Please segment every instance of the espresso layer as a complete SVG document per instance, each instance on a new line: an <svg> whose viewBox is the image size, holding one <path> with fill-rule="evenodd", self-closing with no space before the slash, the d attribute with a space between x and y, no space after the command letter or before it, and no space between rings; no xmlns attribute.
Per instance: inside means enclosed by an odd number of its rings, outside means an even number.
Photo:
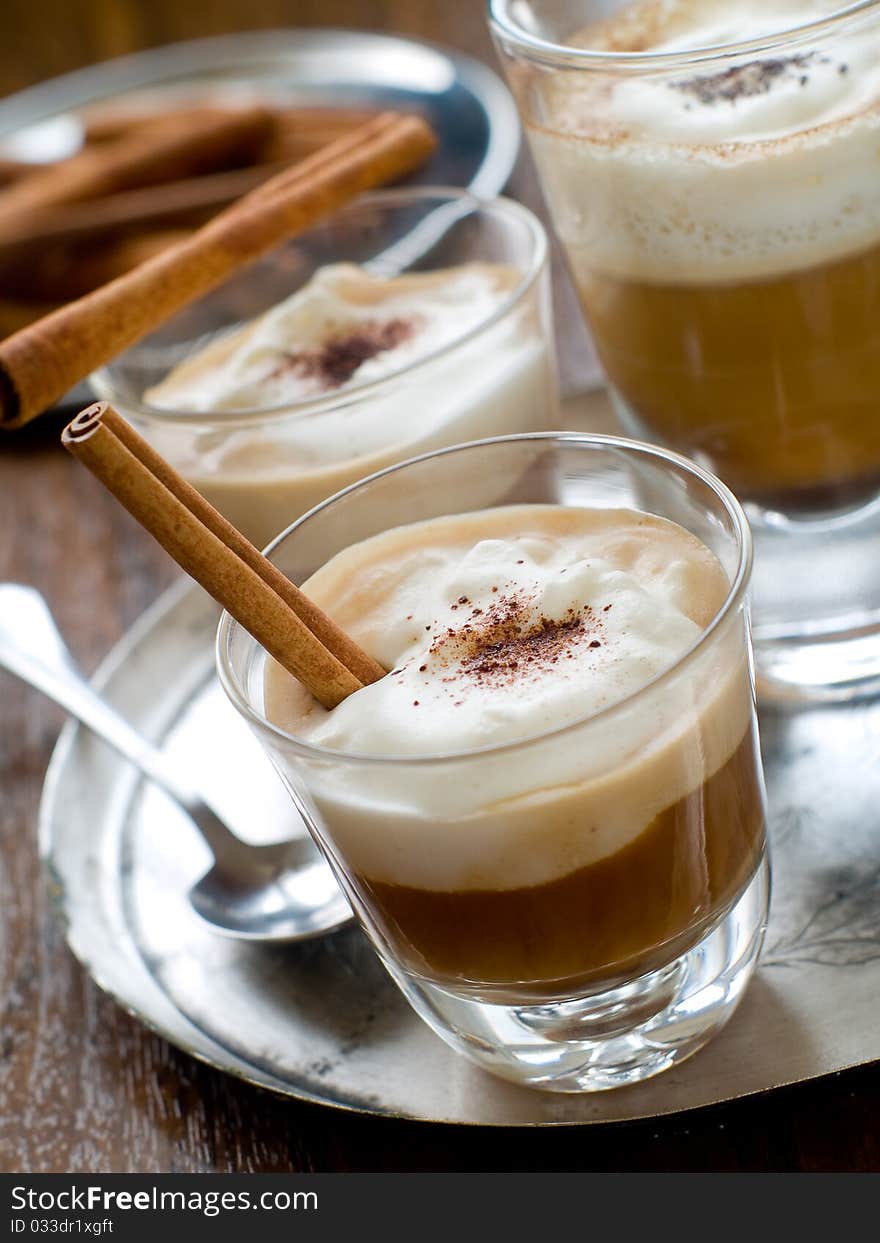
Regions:
<svg viewBox="0 0 880 1243"><path fill-rule="evenodd" d="M763 848L764 813L757 740L751 727L727 762L691 792L656 815L644 831L616 853L546 884L519 888L444 892L391 884L364 876L358 878L370 904L380 912L382 930L399 958L416 974L438 982L453 981L498 994L512 989L518 998L563 996L593 982L604 983L661 967L696 942L742 891L755 872Z"/></svg>
<svg viewBox="0 0 880 1243"><path fill-rule="evenodd" d="M880 480L880 419L876 416L880 388L880 245L846 259L773 279L727 284L677 285L624 280L598 272L580 272L580 290L602 361L613 383L636 416L638 428L707 461L743 497L786 508L818 508L851 502L874 493Z"/></svg>

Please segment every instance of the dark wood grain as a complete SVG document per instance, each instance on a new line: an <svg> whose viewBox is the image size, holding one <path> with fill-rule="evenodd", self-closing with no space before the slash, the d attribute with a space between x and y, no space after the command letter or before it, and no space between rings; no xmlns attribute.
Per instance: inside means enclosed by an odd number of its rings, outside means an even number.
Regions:
<svg viewBox="0 0 880 1243"><path fill-rule="evenodd" d="M72 959L48 904L37 861L35 824L42 778L63 717L45 701L0 672L0 1114L0 1168L11 1171L572 1170L880 1170L880 1068L865 1068L753 1099L663 1120L603 1127L526 1130L439 1127L361 1117L278 1099L218 1074L150 1034L101 993ZM32 583L45 593L79 661L90 669L176 574L164 554L57 444L58 420L49 420L14 438L0 439L0 578ZM0 15L0 82L10 91L93 61L164 42L245 28L318 24L394 29L454 45L491 59L480 0L265 0L258 7L243 0L42 0L6 0ZM563 300L561 314L569 378L582 366L583 339L572 304ZM525 160L516 177L516 193L540 207L533 177Z"/></svg>

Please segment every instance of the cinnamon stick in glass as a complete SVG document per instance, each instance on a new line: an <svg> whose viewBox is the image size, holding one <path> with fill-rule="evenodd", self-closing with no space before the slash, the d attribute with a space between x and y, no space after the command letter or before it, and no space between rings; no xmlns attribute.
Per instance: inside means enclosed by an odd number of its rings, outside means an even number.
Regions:
<svg viewBox="0 0 880 1243"><path fill-rule="evenodd" d="M128 426L115 411L102 401L82 411L62 433L62 444L79 459L194 579L329 710L365 684L325 643L329 642L370 673L369 681L386 673L215 510Z"/></svg>
<svg viewBox="0 0 880 1243"><path fill-rule="evenodd" d="M266 182L222 212L180 244L171 247L121 277L31 325L0 343L0 428L13 428L24 424L57 401L71 387L195 299L221 284L232 272L267 253L286 238L311 225L363 191L401 177L417 168L432 152L436 142L428 125L418 117L386 113Z"/></svg>
<svg viewBox="0 0 880 1243"><path fill-rule="evenodd" d="M385 677L385 669L365 653L325 614L307 597L266 557L189 483L107 402L99 402L77 417L85 421L97 417L144 466L215 535L244 562L257 572L278 594L330 651L365 685Z"/></svg>

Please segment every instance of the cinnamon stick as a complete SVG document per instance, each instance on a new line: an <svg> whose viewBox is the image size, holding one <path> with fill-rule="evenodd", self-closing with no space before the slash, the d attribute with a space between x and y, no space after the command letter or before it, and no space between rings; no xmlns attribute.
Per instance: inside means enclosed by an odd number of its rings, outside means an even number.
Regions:
<svg viewBox="0 0 880 1243"><path fill-rule="evenodd" d="M375 664L286 578L284 598L275 587L282 575L151 449L145 460L138 455L144 444L105 403L97 403L81 412L62 433L62 444L85 465L198 583L327 708L333 708L364 684L325 645L301 615L320 626L323 633L341 636L364 663ZM287 600L298 600L298 611Z"/></svg>
<svg viewBox="0 0 880 1243"><path fill-rule="evenodd" d="M190 235L191 230L179 229L152 230L141 234L111 236L101 244L75 245L47 244L34 251L0 263L0 286L7 295L56 306L80 297L127 272L136 266Z"/></svg>
<svg viewBox="0 0 880 1243"><path fill-rule="evenodd" d="M97 290L0 342L0 427L19 427L44 410L88 374L155 328L181 308L223 282L233 271L265 254L285 238L305 228L365 190L407 174L424 162L436 144L428 124L413 116L384 114L258 187L184 241Z"/></svg>
<svg viewBox="0 0 880 1243"><path fill-rule="evenodd" d="M68 159L53 163L13 183L0 194L0 239L10 234L34 209L80 201L111 192L143 186L213 168L252 151L271 131L273 123L270 111L260 106L223 111L214 109L194 113L184 122L158 121L105 144L83 150Z"/></svg>
<svg viewBox="0 0 880 1243"><path fill-rule="evenodd" d="M168 123L178 126L187 126L194 116L222 113L230 110L207 97L178 106L135 107L108 107L100 103L81 116L84 144L102 144L124 138L157 122Z"/></svg>
<svg viewBox="0 0 880 1243"><path fill-rule="evenodd" d="M202 102L193 102L177 107L161 107L139 110L90 111L84 118L84 139L87 144L100 144L123 137L144 126L159 121L185 125L194 113L203 114L212 110L221 114L229 111L228 106L205 97ZM298 133L313 132L332 133L334 138L344 131L365 123L378 115L380 110L360 107L315 105L269 106L273 121L273 130L267 141L271 143L276 133L294 130Z"/></svg>
<svg viewBox="0 0 880 1243"><path fill-rule="evenodd" d="M3 230L0 240L0 262L8 263L27 250L35 250L52 243L105 238L111 232L131 231L192 222L201 223L216 210L225 207L281 171L280 163L258 165L169 181L162 184L103 196L86 202L35 209Z"/></svg>
<svg viewBox="0 0 880 1243"><path fill-rule="evenodd" d="M0 158L0 186L4 186L10 183L32 175L36 171L40 171L42 166L40 164L7 158Z"/></svg>
<svg viewBox="0 0 880 1243"><path fill-rule="evenodd" d="M310 156L335 139L378 115L360 109L289 109L272 113L272 131L255 152L259 163L188 177L176 178L140 188L101 194L100 198L33 209L19 219L5 224L0 239L0 262L26 248L37 249L50 242L106 237L107 232L159 227L167 224L202 223L212 212L224 207L281 171L286 165ZM109 133L116 137L132 130L131 120L121 120L114 129L108 119ZM171 115L189 117L192 111L176 112ZM3 175L3 161L0 161L0 181ZM40 166L28 165L30 173Z"/></svg>
<svg viewBox="0 0 880 1243"><path fill-rule="evenodd" d="M263 578L321 641L324 646L365 685L384 677L386 670L365 653L325 614L307 597L266 557L169 464L113 407L102 401L81 414L78 418L95 417L90 412L100 410L102 422L133 455L224 544Z"/></svg>
<svg viewBox="0 0 880 1243"><path fill-rule="evenodd" d="M260 156L263 160L288 162L322 146L354 128L367 123L379 114L374 110L312 106L280 109L275 112L273 130L261 148Z"/></svg>
<svg viewBox="0 0 880 1243"><path fill-rule="evenodd" d="M4 296L0 297L0 339L17 332L57 309L56 304L5 296L5 291Z"/></svg>

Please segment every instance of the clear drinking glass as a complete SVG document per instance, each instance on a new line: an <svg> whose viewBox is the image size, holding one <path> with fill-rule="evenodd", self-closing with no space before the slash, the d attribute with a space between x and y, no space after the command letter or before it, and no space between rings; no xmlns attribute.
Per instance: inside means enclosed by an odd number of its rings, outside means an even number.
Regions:
<svg viewBox="0 0 880 1243"><path fill-rule="evenodd" d="M540 222L526 209L504 198L485 202L459 189L407 188L366 195L198 301L91 377L98 396L111 402L214 505L260 548L310 507L363 476L415 454L474 438L556 426L557 395L546 237ZM347 263L363 265L373 274L391 277L477 263L505 265L513 274L513 284L485 316L432 353L388 375L282 405L230 409L214 406L207 388L203 408L174 410L159 406L150 393L175 366L214 345L296 292L322 267Z"/></svg>
<svg viewBox="0 0 880 1243"><path fill-rule="evenodd" d="M880 178L876 173L880 87L880 1L868 0L841 8L827 0L790 0L764 7L736 2L659 6L651 0L489 0L490 25L525 123L556 227L564 244L623 425L634 433L679 449L715 471L745 503L757 539L753 615L760 692L784 698L848 697L880 686L880 417Z"/></svg>
<svg viewBox="0 0 880 1243"><path fill-rule="evenodd" d="M266 716L267 653L226 614L218 632L218 673L231 701L256 732L339 880L377 953L418 1014L450 1045L492 1072L520 1083L563 1091L604 1089L646 1078L692 1054L730 1017L755 966L765 925L768 895L763 782L757 738L745 597L751 566L750 529L731 492L705 471L673 453L614 437L549 433L477 442L422 456L354 485L301 518L271 546L267 555L300 584L337 552L369 536L413 521L513 504L633 508L672 519L714 551L731 585L724 604L699 640L675 665L631 696L591 717L515 743L431 757L407 758L342 753L301 741ZM389 841L380 866L368 845Z"/></svg>

